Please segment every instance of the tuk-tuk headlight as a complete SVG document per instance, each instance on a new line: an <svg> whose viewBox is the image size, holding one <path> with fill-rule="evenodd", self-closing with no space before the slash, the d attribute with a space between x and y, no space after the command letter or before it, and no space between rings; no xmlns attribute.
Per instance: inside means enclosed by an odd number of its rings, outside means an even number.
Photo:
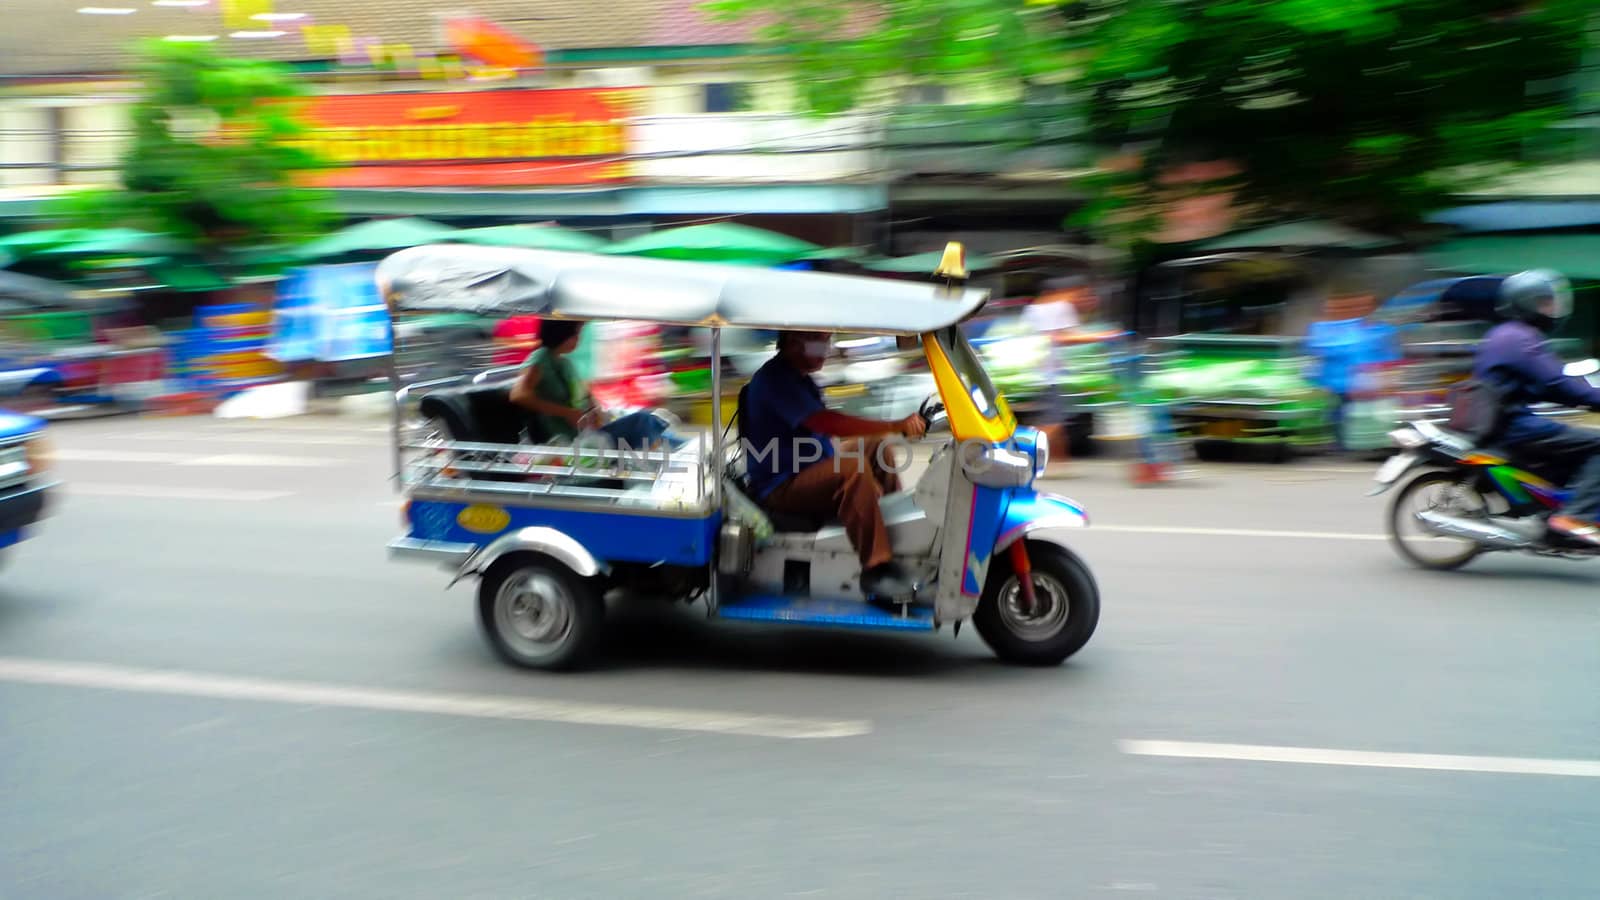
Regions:
<svg viewBox="0 0 1600 900"><path fill-rule="evenodd" d="M969 476L975 484L993 488L1023 487L1033 478L1034 464L1030 456L1002 447L990 446L973 455L964 451L961 462L966 468Z"/></svg>
<svg viewBox="0 0 1600 900"><path fill-rule="evenodd" d="M1038 431L1035 436L1034 445L1034 472L1036 479L1043 476L1049 461L1049 454L1050 450L1048 436L1042 431Z"/></svg>

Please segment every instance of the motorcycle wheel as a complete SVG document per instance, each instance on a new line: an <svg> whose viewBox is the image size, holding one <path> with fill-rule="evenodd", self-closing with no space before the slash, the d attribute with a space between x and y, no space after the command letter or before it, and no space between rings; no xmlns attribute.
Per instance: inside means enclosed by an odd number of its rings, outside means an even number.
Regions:
<svg viewBox="0 0 1600 900"><path fill-rule="evenodd" d="M1054 544L1028 540L1027 549L1031 565L1037 608L1025 613L1020 606L1020 582L1011 565L1009 553L997 553L986 579L984 592L972 620L981 637L1002 661L1031 666L1057 666L1084 646L1095 631L1100 611L1098 588L1087 566L1077 556Z"/></svg>
<svg viewBox="0 0 1600 900"><path fill-rule="evenodd" d="M1454 515L1469 517L1489 516L1489 503L1462 472L1434 471L1419 475L1404 486L1392 501L1389 512L1389 535L1391 544L1404 559L1421 568L1433 571L1452 571L1462 568L1484 552L1484 548L1472 540L1435 535L1414 519L1417 513L1430 510L1442 510Z"/></svg>

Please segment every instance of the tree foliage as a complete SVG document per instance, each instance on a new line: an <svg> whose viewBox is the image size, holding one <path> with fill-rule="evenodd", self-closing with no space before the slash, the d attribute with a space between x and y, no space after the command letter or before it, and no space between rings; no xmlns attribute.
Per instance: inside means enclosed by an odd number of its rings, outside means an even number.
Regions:
<svg viewBox="0 0 1600 900"><path fill-rule="evenodd" d="M1556 0L1520 5L1501 0L796 0L712 0L706 6L725 19L755 18L812 110L829 113L871 99L875 86L899 79L1019 89L1044 82L1064 83L1086 110L1091 142L1136 164L1108 182L1125 197L1171 192L1172 172L1187 162L1226 161L1235 164L1241 201L1380 224L1403 224L1446 201L1452 193L1521 159L1528 140L1571 111L1584 39L1588 0Z"/></svg>
<svg viewBox="0 0 1600 900"><path fill-rule="evenodd" d="M296 174L326 165L292 143L305 131L295 117L293 100L301 91L282 68L271 64L223 57L204 44L155 42L144 52L139 71L143 91L132 112L133 142L120 163L120 189L93 192L65 200L66 215L87 224L135 225L188 238L210 249L252 247L299 240L322 233L331 219L323 194L296 186Z"/></svg>

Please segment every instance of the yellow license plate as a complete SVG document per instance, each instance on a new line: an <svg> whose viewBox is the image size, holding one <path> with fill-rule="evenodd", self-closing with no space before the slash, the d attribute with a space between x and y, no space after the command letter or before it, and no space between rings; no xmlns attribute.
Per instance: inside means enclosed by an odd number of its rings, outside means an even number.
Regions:
<svg viewBox="0 0 1600 900"><path fill-rule="evenodd" d="M1208 437L1223 439L1236 439L1242 437L1245 432L1245 423L1239 419L1204 423L1201 429L1201 433Z"/></svg>

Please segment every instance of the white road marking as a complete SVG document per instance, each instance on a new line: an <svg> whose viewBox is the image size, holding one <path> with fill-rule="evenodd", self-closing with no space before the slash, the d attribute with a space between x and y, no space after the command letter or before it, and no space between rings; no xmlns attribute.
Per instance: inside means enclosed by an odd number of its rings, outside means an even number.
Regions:
<svg viewBox="0 0 1600 900"><path fill-rule="evenodd" d="M192 453L149 451L104 450L82 448L61 448L54 453L58 460L74 462L144 463L187 466L232 467L324 467L352 463L357 460L317 457L240 454L197 455Z"/></svg>
<svg viewBox="0 0 1600 900"><path fill-rule="evenodd" d="M209 442L307 446L343 446L384 447L388 443L380 439L334 434L315 434L301 435L269 432L249 433L232 433L224 432L201 434L187 434L152 432L136 432L117 436L123 439L141 441L196 444Z"/></svg>
<svg viewBox="0 0 1600 900"><path fill-rule="evenodd" d="M1087 531L1145 534L1197 535L1204 536L1335 540L1358 541L1386 541L1387 535L1377 534L1256 529L1209 528L1201 527L1171 526L1097 525L1091 521Z"/></svg>
<svg viewBox="0 0 1600 900"><path fill-rule="evenodd" d="M265 490L103 483L71 481L63 484L62 490L69 496L76 495L106 497L127 497L228 502L254 502L279 499L292 496L294 492Z"/></svg>
<svg viewBox="0 0 1600 900"><path fill-rule="evenodd" d="M308 468L334 466L348 461L321 457L308 457L244 454L222 454L185 459L178 465L191 466L232 467L275 467Z"/></svg>
<svg viewBox="0 0 1600 900"><path fill-rule="evenodd" d="M1118 743L1124 754L1176 758L1423 770L1600 778L1600 760L1588 760L1448 755L1319 748L1310 748L1150 740L1123 740Z"/></svg>
<svg viewBox="0 0 1600 900"><path fill-rule="evenodd" d="M151 451L102 450L79 448L58 448L53 455L57 460L68 461L95 462L158 463L177 463L192 457L192 454Z"/></svg>
<svg viewBox="0 0 1600 900"><path fill-rule="evenodd" d="M829 739L865 735L871 732L871 723L863 720L828 720L700 710L563 701L499 695L419 692L329 684L281 681L172 670L156 670L78 662L0 657L0 681L145 693L476 718L605 726L785 739Z"/></svg>

